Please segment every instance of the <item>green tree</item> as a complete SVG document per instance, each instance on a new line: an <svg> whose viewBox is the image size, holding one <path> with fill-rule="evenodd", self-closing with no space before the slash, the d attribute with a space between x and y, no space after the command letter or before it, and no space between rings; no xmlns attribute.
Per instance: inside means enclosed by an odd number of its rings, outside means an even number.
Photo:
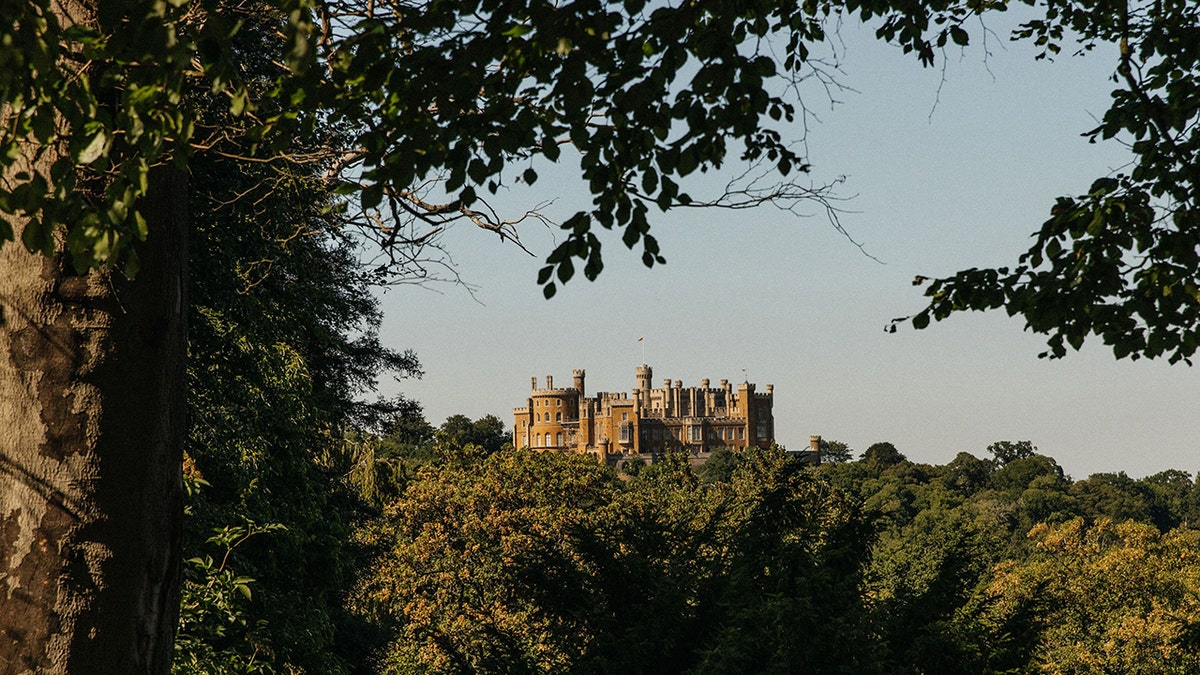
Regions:
<svg viewBox="0 0 1200 675"><path fill-rule="evenodd" d="M1128 522L1119 525L1104 519L1090 526L1080 518L1058 526L1039 525L1029 535L1037 544L1035 556L1001 564L987 590L979 621L989 627L994 669L1062 673L1095 672L1146 673L1195 672L1200 666L1197 638L1200 632L1200 544L1194 531L1176 530L1163 534L1151 525Z"/></svg>
<svg viewBox="0 0 1200 675"><path fill-rule="evenodd" d="M402 400L399 407L391 418L384 426L380 452L384 457L397 457L420 460L431 460L434 455L432 448L436 430L426 419L421 405L414 401Z"/></svg>
<svg viewBox="0 0 1200 675"><path fill-rule="evenodd" d="M740 459L739 452L729 448L719 448L712 452L705 462L695 471L702 481L709 482L727 482L731 479Z"/></svg>
<svg viewBox="0 0 1200 675"><path fill-rule="evenodd" d="M886 672L980 672L979 646L970 630L965 630L956 617L993 564L1001 560L1009 538L1006 520L974 505L941 504L920 510L909 523L882 531L873 547L867 575L866 594L871 598L873 619L886 650Z"/></svg>
<svg viewBox="0 0 1200 675"><path fill-rule="evenodd" d="M1070 487L1070 493L1078 505L1081 515L1090 520L1107 519L1117 522L1129 520L1145 523L1150 521L1150 506L1147 501L1145 488L1123 472L1094 474L1085 480L1077 481Z"/></svg>
<svg viewBox="0 0 1200 675"><path fill-rule="evenodd" d="M357 561L348 544L352 521L362 508L344 477L352 473L345 455L357 429L374 429L381 419L401 416L405 401L365 401L382 375L408 376L420 374L414 355L383 348L379 338L380 312L369 288L374 278L357 259L358 248L346 240L331 185L321 179L326 163L296 159L283 167L235 158L248 123L206 92L189 91L185 104L194 108L202 130L216 134L214 150L190 160L190 219L188 331L188 434L184 441L190 468L210 486L189 495L183 542L184 560L204 560L213 555L213 533L277 527L217 554L213 565L184 586L186 608L204 599L213 570L253 579L237 628L205 622L218 614L185 617L176 661L194 672L225 670L221 656L240 652L248 662L280 672L344 673L355 658L341 600L342 591L353 584ZM279 41L264 4L262 17L248 8L235 44L247 54L268 55ZM243 61L243 79L254 92L271 86L279 68L260 56ZM298 157L340 140L333 129L316 125L307 136L295 136L287 150ZM185 563L185 573L196 576L196 566Z"/></svg>
<svg viewBox="0 0 1200 675"><path fill-rule="evenodd" d="M718 486L717 495L724 493L729 512L722 527L713 534L723 555L713 577L714 597L710 633L698 636L700 659L692 673L801 672L871 672L878 669L878 644L871 631L861 591L871 529L847 494L832 487L795 458L786 456L779 448L749 448L726 487Z"/></svg>
<svg viewBox="0 0 1200 675"><path fill-rule="evenodd" d="M490 414L475 420L460 414L449 416L434 434L438 444L445 447L461 447L474 444L487 453L498 452L511 442L512 436L507 432L503 423L498 417Z"/></svg>
<svg viewBox="0 0 1200 675"><path fill-rule="evenodd" d="M1116 358L1167 357L1172 363L1191 358L1200 342L1200 259L1194 254L1200 239L1200 100L1191 94L1200 86L1200 64L1193 48L1192 28L1200 21L1200 8L1191 2L1050 0L1038 4L1045 9L1015 32L1014 39L1032 40L1043 49L1040 57L1057 55L1060 50L1099 51L1114 60L1112 103L1095 128L1085 131L1090 140L1121 142L1133 152L1133 161L1120 171L1098 178L1080 195L1059 197L1050 208L1032 246L1013 266L967 270L935 281L925 290L930 305L911 320L917 329L961 311L999 309L1023 318L1028 329L1048 336L1048 348L1042 356L1061 357L1093 336L1111 347Z"/></svg>
<svg viewBox="0 0 1200 675"><path fill-rule="evenodd" d="M945 466L939 478L947 488L964 498L970 497L989 486L992 473L996 470L994 464L965 452L960 452L950 463Z"/></svg>
<svg viewBox="0 0 1200 675"><path fill-rule="evenodd" d="M1191 475L1183 471L1171 469L1147 477L1138 481L1150 509L1151 521L1164 532L1179 526L1186 526L1199 522L1195 508L1195 499L1196 491Z"/></svg>
<svg viewBox="0 0 1200 675"><path fill-rule="evenodd" d="M846 669L865 661L866 624L858 595L867 531L845 498L780 451L748 450L729 481L705 486L694 479L684 463L668 461L626 483L591 457L520 451L491 454L466 463L430 465L366 536L387 551L356 591L354 602L395 632L380 667L389 672L525 671L530 672L793 672ZM818 651L794 637L799 632L826 646Z"/></svg>
<svg viewBox="0 0 1200 675"><path fill-rule="evenodd" d="M991 476L991 488L1000 491L1005 491L1013 495L1018 495L1032 484L1037 477L1046 477L1054 481L1068 481L1062 469L1053 458L1043 455L1033 455L1025 458L1011 460L996 470Z"/></svg>
<svg viewBox="0 0 1200 675"><path fill-rule="evenodd" d="M908 460L902 455L891 442L877 442L868 447L859 459L872 471L879 472Z"/></svg>
<svg viewBox="0 0 1200 675"><path fill-rule="evenodd" d="M1020 441L1016 442L1004 441L998 441L988 446L987 450L997 465L1003 466L1015 460L1022 459L1026 459L1037 454L1037 448L1029 441Z"/></svg>
<svg viewBox="0 0 1200 675"><path fill-rule="evenodd" d="M854 453L852 449L845 443L839 441L826 439L822 438L819 443L819 448L822 462L826 462L841 463L851 461Z"/></svg>

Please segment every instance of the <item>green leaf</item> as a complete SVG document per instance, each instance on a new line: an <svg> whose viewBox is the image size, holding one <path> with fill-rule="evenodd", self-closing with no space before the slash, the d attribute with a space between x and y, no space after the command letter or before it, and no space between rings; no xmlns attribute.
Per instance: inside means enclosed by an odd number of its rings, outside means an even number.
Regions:
<svg viewBox="0 0 1200 675"><path fill-rule="evenodd" d="M123 270L126 277L130 279L135 279L140 269L140 260L135 249L131 249Z"/></svg>
<svg viewBox="0 0 1200 675"><path fill-rule="evenodd" d="M542 142L542 150L545 157L551 161L555 161L560 157L561 150L556 140L551 137L546 137Z"/></svg>
<svg viewBox="0 0 1200 675"><path fill-rule="evenodd" d="M656 171L651 167L647 167L643 174L641 183L643 191L646 195L652 195L657 188L658 182L658 176Z"/></svg>
<svg viewBox="0 0 1200 675"><path fill-rule="evenodd" d="M361 193L360 199L363 210L368 210L376 208L382 202L383 190L382 186L378 183L372 183L364 188Z"/></svg>
<svg viewBox="0 0 1200 675"><path fill-rule="evenodd" d="M238 87L233 93L231 97L230 109L230 113L236 117L241 116L246 109L248 100L248 93L245 87Z"/></svg>
<svg viewBox="0 0 1200 675"><path fill-rule="evenodd" d="M557 276L561 282L566 283L571 279L574 273L574 266L569 258L561 262L557 270Z"/></svg>
<svg viewBox="0 0 1200 675"><path fill-rule="evenodd" d="M91 138L75 158L76 162L83 165L89 165L97 159L108 152L110 145L110 138L106 130L101 127Z"/></svg>

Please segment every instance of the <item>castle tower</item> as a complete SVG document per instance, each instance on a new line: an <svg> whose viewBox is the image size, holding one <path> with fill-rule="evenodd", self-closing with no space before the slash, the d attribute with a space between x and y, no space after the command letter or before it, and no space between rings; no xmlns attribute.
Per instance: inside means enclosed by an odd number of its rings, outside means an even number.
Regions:
<svg viewBox="0 0 1200 675"><path fill-rule="evenodd" d="M580 397L585 396L585 370L581 369L575 369L573 372L573 384Z"/></svg>
<svg viewBox="0 0 1200 675"><path fill-rule="evenodd" d="M637 389L640 391L646 391L650 389L652 376L652 368L648 365L642 365L636 367Z"/></svg>
<svg viewBox="0 0 1200 675"><path fill-rule="evenodd" d="M651 390L652 368L648 365L644 364L636 367L637 394L642 407L650 408L650 394Z"/></svg>

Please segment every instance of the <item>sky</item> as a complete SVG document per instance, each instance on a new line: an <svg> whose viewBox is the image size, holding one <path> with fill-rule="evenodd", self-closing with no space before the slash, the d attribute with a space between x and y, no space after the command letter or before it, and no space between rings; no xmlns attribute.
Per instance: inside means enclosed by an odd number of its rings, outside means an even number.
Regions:
<svg viewBox="0 0 1200 675"><path fill-rule="evenodd" d="M1083 194L1094 179L1120 168L1129 157L1118 143L1089 144L1081 135L1106 111L1115 52L1036 62L1029 46L1008 44L1006 27L993 23L987 53L979 46L948 53L945 68L925 68L851 24L842 27L835 57L842 91L802 90L805 103L814 114L803 136L815 184L838 180L840 223L865 252L836 230L817 206L800 215L769 207L740 212L691 210L662 214L651 222L668 264L649 269L613 235L604 240L605 270L596 282L575 278L547 302L535 277L557 234L537 223L521 230L522 241L534 256L465 224L449 232L444 242L460 276L476 290L448 284L394 287L380 294L385 344L415 351L425 371L423 379L384 383L380 391L419 400L434 425L453 414L496 415L511 427L512 408L525 405L531 375L569 383L573 368L587 370L587 392L632 390L636 365L651 364L656 387L667 377L697 387L701 378L774 384L777 441L791 448L805 447L811 434L845 442L859 453L875 442L890 441L912 461L946 464L962 451L983 457L994 440L1029 440L1076 478L1122 470L1137 478L1170 468L1195 472L1200 423L1197 372L1183 364L1115 359L1098 340L1061 360L1038 359L1045 339L1022 330L1023 322L998 313L957 316L921 331L884 332L890 319L913 314L924 306L913 276L945 276L966 268L1016 263L1058 195ZM589 204L588 194L567 168L545 169L534 191L505 193L494 202L505 212L517 212L549 198L548 214L562 218ZM719 176L691 186L698 193Z"/></svg>

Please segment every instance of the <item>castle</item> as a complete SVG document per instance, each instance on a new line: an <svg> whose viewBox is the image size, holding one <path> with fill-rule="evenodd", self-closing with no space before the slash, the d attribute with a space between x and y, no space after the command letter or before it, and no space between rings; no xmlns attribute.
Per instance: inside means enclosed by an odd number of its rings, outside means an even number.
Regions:
<svg viewBox="0 0 1200 675"><path fill-rule="evenodd" d="M758 393L754 384L746 382L733 386L724 378L717 387L711 387L709 379L702 379L699 387L683 387L681 380L663 380L663 388L651 388L652 370L647 364L636 368L636 388L631 392L585 394L585 370L573 370L573 387L555 389L551 375L546 377L545 388L539 390L536 376L531 379L531 390L526 406L514 409L513 446L538 450L594 454L602 461L617 461L621 456L658 454L666 450L683 450L692 455L704 456L718 448L742 449L753 445L767 447L774 441L773 386L767 384L765 393Z"/></svg>

